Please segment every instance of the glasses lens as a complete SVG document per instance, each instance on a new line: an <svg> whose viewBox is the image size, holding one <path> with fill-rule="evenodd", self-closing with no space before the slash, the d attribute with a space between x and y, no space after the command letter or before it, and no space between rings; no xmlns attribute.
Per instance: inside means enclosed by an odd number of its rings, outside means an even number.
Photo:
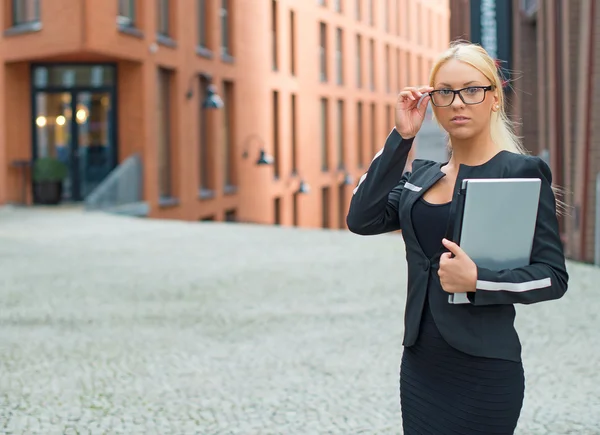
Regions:
<svg viewBox="0 0 600 435"><path fill-rule="evenodd" d="M484 89L476 87L471 87L469 88L463 89L460 93L464 101L468 104L475 104L480 103L484 100L485 93Z"/></svg>
<svg viewBox="0 0 600 435"><path fill-rule="evenodd" d="M439 90L441 91L436 91L432 93L431 97L434 104L441 107L451 105L454 95L453 91L447 90Z"/></svg>

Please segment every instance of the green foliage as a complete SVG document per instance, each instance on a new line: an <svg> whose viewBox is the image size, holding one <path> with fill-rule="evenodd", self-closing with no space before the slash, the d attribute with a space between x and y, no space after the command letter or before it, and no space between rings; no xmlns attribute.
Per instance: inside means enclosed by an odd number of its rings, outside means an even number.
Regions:
<svg viewBox="0 0 600 435"><path fill-rule="evenodd" d="M33 182L47 182L62 181L68 176L68 168L64 163L57 159L48 157L40 158L35 161L33 167Z"/></svg>

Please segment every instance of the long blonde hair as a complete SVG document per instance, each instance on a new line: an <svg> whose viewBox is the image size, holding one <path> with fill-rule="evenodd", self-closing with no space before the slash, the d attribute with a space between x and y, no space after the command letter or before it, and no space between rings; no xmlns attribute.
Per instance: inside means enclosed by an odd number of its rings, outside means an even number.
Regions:
<svg viewBox="0 0 600 435"><path fill-rule="evenodd" d="M530 154L524 147L519 136L515 134L514 124L507 115L505 108L505 97L503 87L503 78L500 74L497 64L484 48L476 44L458 40L451 43L450 47L439 56L430 73L430 86L434 87L434 79L441 66L451 59L455 59L470 65L482 73L494 87L497 95L499 110L492 112L490 129L492 141L502 149L512 152L526 155ZM565 203L557 199L557 211L561 214L566 211L567 207ZM563 196L563 189L553 184L552 188L556 197ZM449 145L451 149L451 138L448 136Z"/></svg>

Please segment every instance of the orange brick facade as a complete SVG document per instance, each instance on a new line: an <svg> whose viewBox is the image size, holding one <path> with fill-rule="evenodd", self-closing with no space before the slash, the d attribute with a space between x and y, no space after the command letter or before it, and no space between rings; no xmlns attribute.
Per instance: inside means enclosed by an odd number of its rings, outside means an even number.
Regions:
<svg viewBox="0 0 600 435"><path fill-rule="evenodd" d="M150 217L192 220L212 219L316 227L342 228L352 189L393 126L394 106L398 89L409 84L424 84L433 58L448 45L449 37L449 6L447 0L325 0L226 1L226 19L222 0L136 0L134 25L125 29L118 22L119 4L118 0L40 0L38 28L21 30L14 28L12 2L8 0L0 12L5 31L0 43L0 91L3 96L0 112L3 122L0 138L0 204L21 201L21 174L13 162L32 159L35 116L32 105L32 64L107 64L116 66L114 144L119 163L138 152L143 162L143 199L150 205ZM199 74L209 74L226 106L215 110L201 108L205 84ZM276 158L273 166L254 165L261 147ZM168 72L165 86L159 87L159 67ZM159 137L168 130L168 147L161 148ZM311 187L306 194L297 193L301 180ZM170 201L161 201L162 186L168 186ZM166 37L158 37L159 26L169 27ZM199 34L199 20L206 31L202 39ZM168 112L168 129L160 116ZM31 203L31 187L27 186L27 203ZM165 101L160 100L166 86L169 90Z"/></svg>

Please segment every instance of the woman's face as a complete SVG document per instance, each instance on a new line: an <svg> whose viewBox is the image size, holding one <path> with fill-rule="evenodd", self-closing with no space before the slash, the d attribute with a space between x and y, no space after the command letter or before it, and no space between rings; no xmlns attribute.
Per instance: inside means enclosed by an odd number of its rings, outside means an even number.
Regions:
<svg viewBox="0 0 600 435"><path fill-rule="evenodd" d="M437 107L433 104L433 110L438 121L451 137L459 139L466 139L478 135L489 127L492 111L497 103L497 96L495 90L487 91L477 87L485 87L491 85L490 81L478 70L470 65L452 58L442 65L435 76L433 87L435 91L442 91L433 93L432 100L439 105L445 105L449 103L454 95L454 100L448 107ZM465 104L458 95L454 94L448 91L463 89L462 95L467 103L473 103L481 101L479 104Z"/></svg>

